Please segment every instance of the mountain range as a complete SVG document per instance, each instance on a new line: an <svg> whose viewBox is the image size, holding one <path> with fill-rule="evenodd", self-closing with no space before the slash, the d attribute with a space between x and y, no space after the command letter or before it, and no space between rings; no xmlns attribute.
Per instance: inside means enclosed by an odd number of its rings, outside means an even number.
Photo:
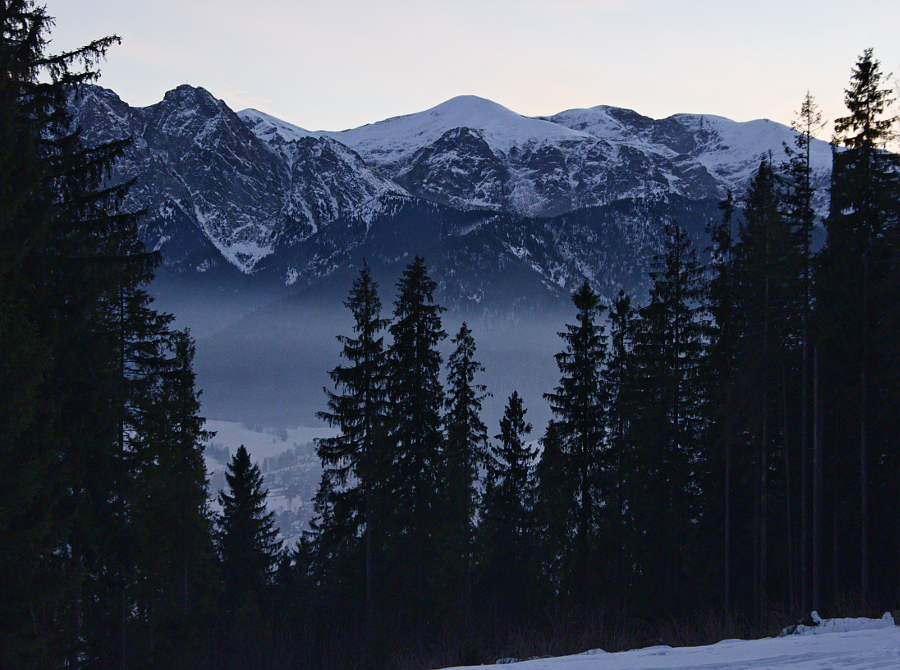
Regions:
<svg viewBox="0 0 900 670"><path fill-rule="evenodd" d="M285 292L313 287L366 260L375 267L393 267L419 253L433 268L444 304L463 313L539 309L542 303L556 303L587 277L607 299L623 288L639 294L646 289L648 263L661 246L663 222L675 220L687 228L702 250L704 228L719 215L717 204L730 189L739 199L764 156L780 161L795 135L790 128L767 120L738 123L717 116L681 114L657 121L629 110L606 106L565 111L550 117L528 118L481 97L459 96L428 110L338 132L310 131L252 109L235 112L204 89L185 85L168 92L159 104L132 108L110 90L89 86L71 100L74 121L87 143L130 137L133 141L112 179L136 181L125 206L145 210L140 232L147 246L162 253L165 271L186 281L243 282ZM816 141L811 152L819 207L824 209L831 157L829 144Z"/></svg>
<svg viewBox="0 0 900 670"><path fill-rule="evenodd" d="M699 250L706 248L705 225L721 216L717 205L730 189L739 200L763 156L778 161L795 138L790 128L768 121L738 123L716 116L683 114L656 121L629 110L605 106L563 112L547 118L528 118L487 100L471 96L457 97L426 111L339 132L309 131L256 110L234 111L201 88L179 86L151 107L132 108L111 91L89 86L70 101L74 120L88 145L125 137L133 140L111 176L115 181L134 180L125 207L145 211L139 227L144 243L163 257L152 292L160 309L176 314L178 327L190 327L198 343L194 363L205 415L219 434L206 451L212 490L224 487L222 472L230 454L244 443L265 472L271 507L286 538L294 538L308 520L319 475L311 445L287 439L291 427L319 425L315 413L325 408L322 387L332 388L327 372L341 360L336 334L349 333L352 324L343 303L362 259L372 266L387 317L394 284L413 255L422 255L438 285L436 300L448 308L443 327L452 335L464 319L473 328L484 373L479 379L494 395L484 400L483 421L495 428L511 391L520 393L538 438L551 414L543 395L558 382L559 333L573 314L569 294L587 277L607 301L623 288L640 299L646 295L651 258L662 249L664 222L675 220L687 228ZM830 145L816 141L812 154L819 207L824 210L831 158ZM446 358L450 343L439 345Z"/></svg>

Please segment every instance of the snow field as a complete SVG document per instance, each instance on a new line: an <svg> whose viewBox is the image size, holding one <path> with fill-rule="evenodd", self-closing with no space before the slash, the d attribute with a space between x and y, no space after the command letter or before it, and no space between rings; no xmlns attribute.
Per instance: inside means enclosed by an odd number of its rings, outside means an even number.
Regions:
<svg viewBox="0 0 900 670"><path fill-rule="evenodd" d="M676 648L661 646L616 653L594 650L566 657L529 660L515 663L515 667L524 670L842 670L900 670L900 627L895 626L891 614L886 614L880 619L840 619L824 620L816 627L798 626L794 634L759 640L726 640L710 646Z"/></svg>

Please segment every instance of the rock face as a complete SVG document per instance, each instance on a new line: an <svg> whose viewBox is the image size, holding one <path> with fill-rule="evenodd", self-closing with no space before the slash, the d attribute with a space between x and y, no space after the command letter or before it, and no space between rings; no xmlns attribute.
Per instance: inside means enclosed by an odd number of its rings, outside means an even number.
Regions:
<svg viewBox="0 0 900 670"><path fill-rule="evenodd" d="M621 288L641 291L650 259L660 248L663 222L676 219L698 239L728 189L740 197L762 157L771 154L777 162L794 137L790 129L769 121L737 123L715 116L679 115L657 121L623 109L604 106L563 112L548 118L527 118L474 95L455 98L432 109L341 132L310 132L252 109L236 113L201 88L179 86L150 108L131 108L110 91L90 86L72 100L73 117L88 143L128 137L134 141L112 178L136 180L126 206L147 210L140 232L148 246L161 252L168 269L186 276L215 272L248 275L254 281L300 288L367 259L386 266L421 253L433 259L445 300L462 308L490 309L492 294L498 304L507 304L516 286L542 287L547 296L564 295L587 277L609 298ZM821 141L814 146L813 159L823 204L830 165L830 147Z"/></svg>

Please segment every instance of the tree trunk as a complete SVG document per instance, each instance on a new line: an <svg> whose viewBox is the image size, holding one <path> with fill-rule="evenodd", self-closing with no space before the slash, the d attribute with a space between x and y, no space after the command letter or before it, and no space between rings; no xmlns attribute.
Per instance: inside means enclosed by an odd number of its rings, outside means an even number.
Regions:
<svg viewBox="0 0 900 670"><path fill-rule="evenodd" d="M809 402L808 391L808 333L806 307L804 307L802 345L801 376L801 558L800 562L801 582L801 610L803 614L808 614L810 605L809 570L810 545L809 518L809 445L808 406Z"/></svg>
<svg viewBox="0 0 900 670"><path fill-rule="evenodd" d="M863 257L863 289L860 386L861 403L860 450L860 462L861 508L860 513L861 535L861 598L864 606L868 602L869 594L870 560L869 513L869 487L867 446L868 414L868 345L869 257L867 247Z"/></svg>
<svg viewBox="0 0 900 670"><path fill-rule="evenodd" d="M813 356L813 398L814 406L813 429L813 529L812 556L813 560L812 587L813 594L812 609L818 611L821 607L822 533L822 488L823 482L822 414L823 412L819 347L815 345Z"/></svg>
<svg viewBox="0 0 900 670"><path fill-rule="evenodd" d="M782 369L783 411L783 434L786 487L786 521L788 548L788 589L791 612L795 613L797 608L796 577L796 566L794 542L794 530L791 463L788 435L789 429L787 387L787 373L783 365Z"/></svg>
<svg viewBox="0 0 900 670"><path fill-rule="evenodd" d="M761 617L765 610L767 601L767 491L768 479L767 475L768 465L767 451L768 429L767 394L763 393L763 406L762 425L760 445L760 544L759 550L760 554L759 570L760 574L759 601L759 612Z"/></svg>
<svg viewBox="0 0 900 670"><path fill-rule="evenodd" d="M725 435L725 605L727 614L731 612L732 604L731 548L732 540L731 536L732 516L732 493L731 486L732 472L733 444L732 440L733 384L729 381L726 392L726 405L728 409L728 414L726 418Z"/></svg>

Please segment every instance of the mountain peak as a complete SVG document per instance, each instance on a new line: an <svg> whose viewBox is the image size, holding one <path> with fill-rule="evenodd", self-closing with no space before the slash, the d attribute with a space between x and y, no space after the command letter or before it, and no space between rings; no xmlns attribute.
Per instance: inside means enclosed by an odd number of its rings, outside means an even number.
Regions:
<svg viewBox="0 0 900 670"><path fill-rule="evenodd" d="M487 99L473 95L460 95L452 98L426 111L433 115L452 116L473 121L481 119L490 120L497 118L524 118L504 106Z"/></svg>
<svg viewBox="0 0 900 670"><path fill-rule="evenodd" d="M259 138L266 140L277 138L287 142L294 141L307 137L315 136L312 133L302 128L255 109L249 108L236 113Z"/></svg>
<svg viewBox="0 0 900 670"><path fill-rule="evenodd" d="M393 164L408 157L419 148L433 144L447 132L459 128L468 128L479 132L493 151L504 153L526 144L539 145L549 141L578 140L588 138L585 134L545 120L525 117L495 102L473 95L463 95L452 98L426 111L392 118L357 128L334 133L322 133L357 151L369 164L378 165Z"/></svg>
<svg viewBox="0 0 900 670"><path fill-rule="evenodd" d="M201 87L194 87L187 84L182 84L173 89L166 92L164 96L164 102L186 102L190 101L199 102L217 102L210 92Z"/></svg>

